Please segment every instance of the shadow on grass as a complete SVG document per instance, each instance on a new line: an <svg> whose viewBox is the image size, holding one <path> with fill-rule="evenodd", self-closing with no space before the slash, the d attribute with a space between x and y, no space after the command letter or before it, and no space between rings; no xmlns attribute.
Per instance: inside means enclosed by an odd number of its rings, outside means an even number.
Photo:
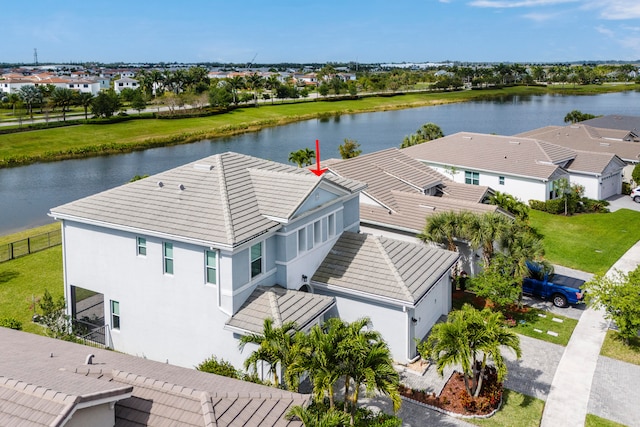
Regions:
<svg viewBox="0 0 640 427"><path fill-rule="evenodd" d="M20 273L16 271L6 271L4 272L0 272L0 283L5 283L10 281L16 278L20 275Z"/></svg>
<svg viewBox="0 0 640 427"><path fill-rule="evenodd" d="M531 406L531 405L536 399L533 397L527 395L523 395L523 397L522 401L519 405L519 407L525 408Z"/></svg>
<svg viewBox="0 0 640 427"><path fill-rule="evenodd" d="M615 342L620 344L626 347L635 352L640 353L640 337L636 337L632 338L627 341L619 333L615 333L612 338Z"/></svg>

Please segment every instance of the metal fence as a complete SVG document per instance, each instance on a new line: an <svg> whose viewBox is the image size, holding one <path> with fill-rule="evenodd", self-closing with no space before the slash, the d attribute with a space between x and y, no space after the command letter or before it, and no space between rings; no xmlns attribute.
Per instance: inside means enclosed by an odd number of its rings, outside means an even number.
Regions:
<svg viewBox="0 0 640 427"><path fill-rule="evenodd" d="M61 229L34 236L28 238L5 244L0 245L0 262L4 262L26 255L40 251L61 244Z"/></svg>

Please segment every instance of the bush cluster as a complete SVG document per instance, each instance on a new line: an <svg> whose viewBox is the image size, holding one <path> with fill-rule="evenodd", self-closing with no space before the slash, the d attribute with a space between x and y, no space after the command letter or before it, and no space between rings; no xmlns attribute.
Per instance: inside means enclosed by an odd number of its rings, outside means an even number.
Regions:
<svg viewBox="0 0 640 427"><path fill-rule="evenodd" d="M568 215L572 215L578 213L605 213L609 212L609 202L602 200L595 200L584 197L580 198L569 197L566 206ZM563 215L565 212L565 201L562 197L558 199L554 199L544 202L537 200L529 200L529 205L531 209L537 210L557 215Z"/></svg>
<svg viewBox="0 0 640 427"><path fill-rule="evenodd" d="M22 330L22 323L19 321L13 318L3 318L1 319L0 320L0 327L5 327L17 330Z"/></svg>

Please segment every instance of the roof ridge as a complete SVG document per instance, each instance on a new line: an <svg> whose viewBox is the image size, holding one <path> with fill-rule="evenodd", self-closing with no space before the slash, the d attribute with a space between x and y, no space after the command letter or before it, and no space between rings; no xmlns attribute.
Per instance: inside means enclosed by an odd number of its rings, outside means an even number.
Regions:
<svg viewBox="0 0 640 427"><path fill-rule="evenodd" d="M71 403L75 404L79 400L79 396L66 393L42 386L24 381L4 376L0 376L0 387L2 387L15 390L15 391L62 404L67 403L71 400Z"/></svg>
<svg viewBox="0 0 640 427"><path fill-rule="evenodd" d="M272 289L265 290L268 296L272 314L273 314L274 322L277 327L281 327L283 325L281 312L279 306L277 297L275 293Z"/></svg>
<svg viewBox="0 0 640 427"><path fill-rule="evenodd" d="M217 425L215 410L213 405L211 393L204 391L200 395L200 399L203 418L205 423L205 427L216 427Z"/></svg>
<svg viewBox="0 0 640 427"><path fill-rule="evenodd" d="M389 255L386 249L378 236L368 236L365 238L373 238L376 245L380 251L383 258L386 262L390 270L409 298L411 302L416 301L415 300L404 280L397 269L394 262Z"/></svg>
<svg viewBox="0 0 640 427"><path fill-rule="evenodd" d="M225 231L227 236L228 242L235 243L235 236L233 226L233 221L229 204L229 195L227 190L226 181L224 170L224 164L222 160L222 155L218 155L214 157L216 164L216 168L218 171L218 180L220 193L223 200L222 207L223 216L225 223Z"/></svg>
<svg viewBox="0 0 640 427"><path fill-rule="evenodd" d="M178 394L193 398L195 392L200 391L192 388L164 381L159 380L129 372L113 369L113 378L117 381L126 383L135 386L149 387L166 392Z"/></svg>

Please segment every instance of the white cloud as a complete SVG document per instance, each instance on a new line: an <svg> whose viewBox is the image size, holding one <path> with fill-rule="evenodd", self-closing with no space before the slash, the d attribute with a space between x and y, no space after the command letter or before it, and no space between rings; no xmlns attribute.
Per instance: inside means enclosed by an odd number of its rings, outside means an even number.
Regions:
<svg viewBox="0 0 640 427"><path fill-rule="evenodd" d="M636 0L610 0L606 1L598 0L587 0L583 7L586 9L599 10L599 17L608 20L617 20L636 19L640 18L640 3Z"/></svg>
<svg viewBox="0 0 640 427"><path fill-rule="evenodd" d="M595 28L596 31L601 34L611 38L615 38L615 33L611 30L602 26L599 26Z"/></svg>
<svg viewBox="0 0 640 427"><path fill-rule="evenodd" d="M469 3L470 6L489 8L515 8L526 7L549 6L568 3L573 3L580 0L521 0L517 1L499 0L474 0Z"/></svg>
<svg viewBox="0 0 640 427"><path fill-rule="evenodd" d="M535 22L545 22L553 20L558 18L561 14L559 13L528 13L528 14L521 15L525 18Z"/></svg>

